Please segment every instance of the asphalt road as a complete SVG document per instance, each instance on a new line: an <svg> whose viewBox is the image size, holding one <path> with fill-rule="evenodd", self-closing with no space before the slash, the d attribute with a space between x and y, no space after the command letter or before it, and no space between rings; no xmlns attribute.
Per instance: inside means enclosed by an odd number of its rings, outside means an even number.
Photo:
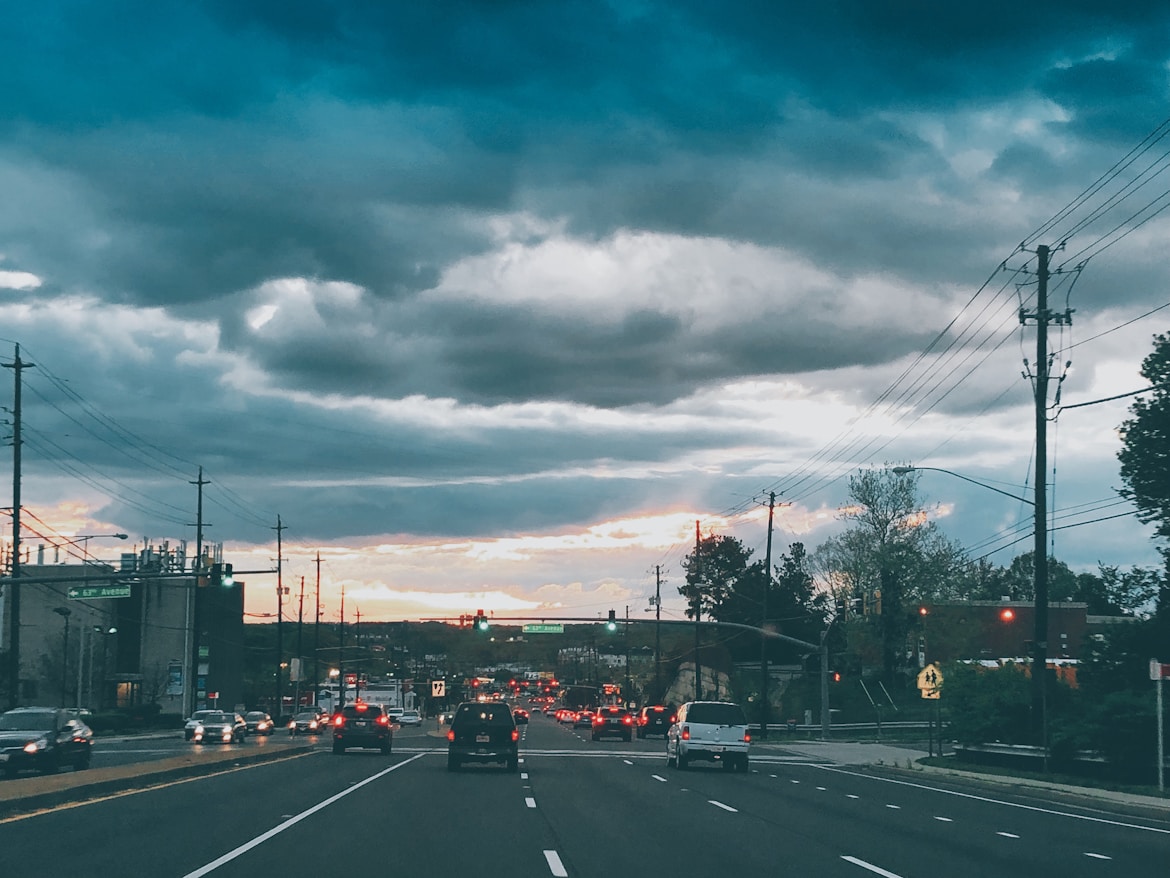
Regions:
<svg viewBox="0 0 1170 878"><path fill-rule="evenodd" d="M820 764L771 744L757 748L747 776L702 766L685 771L667 769L661 740L591 742L587 731L566 729L537 716L523 733L521 772L514 774L489 766L472 766L459 773L447 772L444 740L427 734L434 726L396 731L392 756L362 750L334 757L325 742L302 756L0 822L0 848L5 862L21 864L42 875L250 876L261 874L345 874L345 857L356 856L382 873L505 876L711 875L960 878L979 876L1166 876L1170 822L1016 795L925 776L881 777L859 769Z"/></svg>

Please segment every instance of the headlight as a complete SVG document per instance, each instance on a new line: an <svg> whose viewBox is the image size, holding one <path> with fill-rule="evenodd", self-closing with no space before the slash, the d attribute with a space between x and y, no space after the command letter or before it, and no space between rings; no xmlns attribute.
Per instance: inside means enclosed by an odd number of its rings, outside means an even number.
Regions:
<svg viewBox="0 0 1170 878"><path fill-rule="evenodd" d="M194 733L201 736L204 733L204 729L202 725L196 725L194 728Z"/></svg>
<svg viewBox="0 0 1170 878"><path fill-rule="evenodd" d="M233 738L234 734L232 729L225 729L223 732L222 737L225 742L229 741Z"/></svg>
<svg viewBox="0 0 1170 878"><path fill-rule="evenodd" d="M289 722L288 727L290 729L295 729L296 727L296 721L294 720Z"/></svg>
<svg viewBox="0 0 1170 878"><path fill-rule="evenodd" d="M30 741L23 747L23 751L26 753L32 754L47 747L47 739L41 738L34 741Z"/></svg>
<svg viewBox="0 0 1170 878"><path fill-rule="evenodd" d="M318 728L318 723L315 719L309 722L309 729L314 730Z"/></svg>
<svg viewBox="0 0 1170 878"><path fill-rule="evenodd" d="M266 729L269 728L271 724L265 721L263 721L258 724L257 728L258 732Z"/></svg>

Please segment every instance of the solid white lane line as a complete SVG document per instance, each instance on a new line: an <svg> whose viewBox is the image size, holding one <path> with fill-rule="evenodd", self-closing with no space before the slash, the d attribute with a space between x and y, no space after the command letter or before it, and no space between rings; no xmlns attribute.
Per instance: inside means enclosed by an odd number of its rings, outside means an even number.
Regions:
<svg viewBox="0 0 1170 878"><path fill-rule="evenodd" d="M857 865L884 878L902 878L895 873L890 872L875 865L851 856L842 856L841 858L855 865Z"/></svg>
<svg viewBox="0 0 1170 878"><path fill-rule="evenodd" d="M940 816L935 816L934 819L941 822L953 822L953 819L951 818Z"/></svg>
<svg viewBox="0 0 1170 878"><path fill-rule="evenodd" d="M1003 831L999 831L995 834L1002 837L1015 839L1019 839L1021 837L1019 835L1012 833Z"/></svg>
<svg viewBox="0 0 1170 878"><path fill-rule="evenodd" d="M1086 852L1085 856L1092 858L1104 860L1111 860L1112 858L1108 856L1102 854L1090 852Z"/></svg>
<svg viewBox="0 0 1170 878"><path fill-rule="evenodd" d="M530 797L525 797L525 803L528 808L532 809L536 808L536 802L534 798Z"/></svg>
<svg viewBox="0 0 1170 878"><path fill-rule="evenodd" d="M652 778L660 782L667 782L667 779L661 776L654 774L656 775L652 775Z"/></svg>
<svg viewBox="0 0 1170 878"><path fill-rule="evenodd" d="M738 813L738 810L735 808L720 802L716 800L708 800L709 804L711 804L726 811L734 813Z"/></svg>
<svg viewBox="0 0 1170 878"><path fill-rule="evenodd" d="M388 768L352 785L260 835L202 867L187 874L184 878L198 878L209 873L249 851L294 825L363 787L421 758L425 754L420 754Z"/></svg>
<svg viewBox="0 0 1170 878"><path fill-rule="evenodd" d="M555 878L567 878L568 874L558 854L555 850L545 850L543 852L551 872Z"/></svg>

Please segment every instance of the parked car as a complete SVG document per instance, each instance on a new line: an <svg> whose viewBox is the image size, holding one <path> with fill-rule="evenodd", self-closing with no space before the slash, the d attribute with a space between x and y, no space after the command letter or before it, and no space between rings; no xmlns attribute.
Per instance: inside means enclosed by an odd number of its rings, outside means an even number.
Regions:
<svg viewBox="0 0 1170 878"><path fill-rule="evenodd" d="M606 705L598 708L593 714L591 730L591 740L597 741L606 736L618 736L628 743L632 739L634 724L634 719L631 713L625 708L614 705Z"/></svg>
<svg viewBox="0 0 1170 878"><path fill-rule="evenodd" d="M745 715L738 703L697 701L686 703L679 708L675 721L667 733L667 766L684 770L695 760L722 763L724 770L748 771L750 739Z"/></svg>
<svg viewBox="0 0 1170 878"><path fill-rule="evenodd" d="M195 729L205 717L218 713L222 711L211 709L202 709L194 712L186 721L184 728L184 734L185 740L189 741L193 739Z"/></svg>
<svg viewBox="0 0 1170 878"><path fill-rule="evenodd" d="M192 740L196 743L241 743L245 741L247 734L247 727L243 717L238 714L217 711L208 714L200 718L193 731L193 736Z"/></svg>
<svg viewBox="0 0 1170 878"><path fill-rule="evenodd" d="M392 730L390 718L380 705L363 702L358 702L343 706L333 717L330 723L332 730L332 745L334 754L343 754L348 747L378 748L385 756L392 752Z"/></svg>
<svg viewBox="0 0 1170 878"><path fill-rule="evenodd" d="M0 765L6 777L14 777L21 769L30 769L53 774L65 765L72 765L75 771L89 768L92 756L92 730L79 718L68 711L51 708L17 708L0 715Z"/></svg>
<svg viewBox="0 0 1170 878"><path fill-rule="evenodd" d="M290 736L302 734L318 734L325 730L328 724L327 718L313 710L307 710L296 713L287 725Z"/></svg>
<svg viewBox="0 0 1170 878"><path fill-rule="evenodd" d="M390 707L387 712L390 720L393 723L400 723L401 718L405 712L405 709L400 707Z"/></svg>
<svg viewBox="0 0 1170 878"><path fill-rule="evenodd" d="M636 722L636 733L638 738L645 738L651 735L661 735L664 739L675 719L675 715L665 706L661 705L644 706L639 712Z"/></svg>
<svg viewBox="0 0 1170 878"><path fill-rule="evenodd" d="M275 728L275 724L270 715L262 711L249 711L244 716L248 734L261 735L271 735Z"/></svg>
<svg viewBox="0 0 1170 878"><path fill-rule="evenodd" d="M487 763L503 763L508 771L518 771L518 748L519 734L512 712L506 704L467 702L459 706L447 734L448 742L448 771L459 771L466 762Z"/></svg>

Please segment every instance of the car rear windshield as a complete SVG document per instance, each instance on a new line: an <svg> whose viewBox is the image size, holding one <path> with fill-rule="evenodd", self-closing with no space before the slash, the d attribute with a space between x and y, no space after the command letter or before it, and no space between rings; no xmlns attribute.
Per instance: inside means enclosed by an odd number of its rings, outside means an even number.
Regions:
<svg viewBox="0 0 1170 878"><path fill-rule="evenodd" d="M697 703L692 705L687 714L686 718L688 722L727 726L746 724L746 719L742 710L738 705L727 703Z"/></svg>
<svg viewBox="0 0 1170 878"><path fill-rule="evenodd" d="M348 718L376 718L382 715L382 710L380 706L374 705L346 705L342 710L343 715Z"/></svg>
<svg viewBox="0 0 1170 878"><path fill-rule="evenodd" d="M468 722L481 722L493 724L513 725L514 721L510 710L506 705L498 704L465 704L460 706L455 716L454 723L462 724Z"/></svg>

